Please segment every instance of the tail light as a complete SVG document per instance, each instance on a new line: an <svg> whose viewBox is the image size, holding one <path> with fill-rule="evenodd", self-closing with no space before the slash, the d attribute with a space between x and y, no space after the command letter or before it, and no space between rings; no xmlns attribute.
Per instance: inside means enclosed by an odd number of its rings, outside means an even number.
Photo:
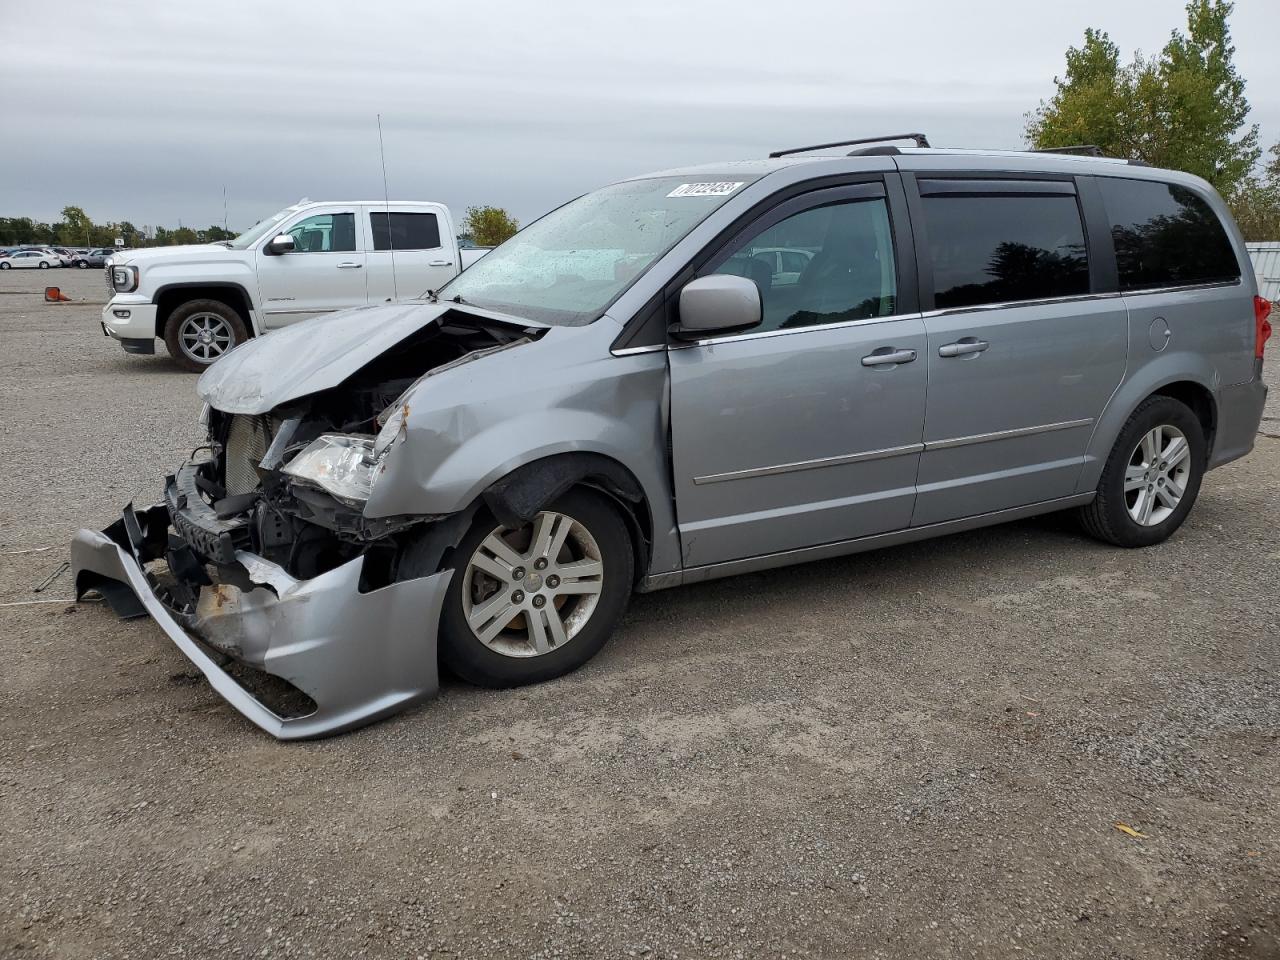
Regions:
<svg viewBox="0 0 1280 960"><path fill-rule="evenodd" d="M1273 303L1260 296L1255 296L1254 300L1255 320L1255 356L1258 360L1263 358L1265 345L1272 333L1272 327L1268 319Z"/></svg>

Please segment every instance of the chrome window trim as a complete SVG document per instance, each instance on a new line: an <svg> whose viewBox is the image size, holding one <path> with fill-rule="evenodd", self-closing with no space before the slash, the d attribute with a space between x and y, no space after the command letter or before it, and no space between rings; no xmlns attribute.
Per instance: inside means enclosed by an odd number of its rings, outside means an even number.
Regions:
<svg viewBox="0 0 1280 960"><path fill-rule="evenodd" d="M1017 301L1005 301L957 307L935 309L920 314L925 319L936 317L1022 307L1027 307L1120 298L1233 287L1242 285L1242 278L1228 281L1217 281L1137 290L1082 294Z"/></svg>
<svg viewBox="0 0 1280 960"><path fill-rule="evenodd" d="M894 457L922 452L925 444L917 443L902 446L775 465L701 476L693 478L694 485L698 485L773 475Z"/></svg>
<svg viewBox="0 0 1280 960"><path fill-rule="evenodd" d="M835 323L809 325L802 327L785 328L706 338L685 342L669 342L664 348L671 350L680 350L695 347L768 338L808 332L816 330L835 330L895 321L921 318L923 314L917 313L894 314L882 317L865 318Z"/></svg>

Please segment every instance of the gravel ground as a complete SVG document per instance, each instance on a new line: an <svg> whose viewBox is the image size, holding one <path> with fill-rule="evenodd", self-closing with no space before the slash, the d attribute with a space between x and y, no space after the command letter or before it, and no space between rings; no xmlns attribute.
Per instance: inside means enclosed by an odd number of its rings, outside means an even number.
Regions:
<svg viewBox="0 0 1280 960"><path fill-rule="evenodd" d="M1122 553L1082 538L1065 518L1045 518L887 551L635 598L621 632L592 664L570 677L521 691L491 692L447 682L440 699L357 733L318 743L283 746L260 733L219 699L150 621L119 623L99 603L0 606L0 954L45 957L1015 957L1280 957L1280 543L1280 405L1273 399L1254 454L1211 475L1189 522L1171 543ZM28 292L57 281L73 296L102 301L101 272L0 273L0 602L69 596L67 576L38 596L31 587L60 563L75 527L106 525L125 501L154 502L162 478L199 440L194 381L163 358L129 357L98 332L96 304L46 306Z"/></svg>

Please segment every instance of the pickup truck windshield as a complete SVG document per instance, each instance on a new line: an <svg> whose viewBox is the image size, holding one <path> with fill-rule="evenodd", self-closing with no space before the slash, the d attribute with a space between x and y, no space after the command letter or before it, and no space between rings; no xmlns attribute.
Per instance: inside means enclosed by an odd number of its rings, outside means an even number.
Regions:
<svg viewBox="0 0 1280 960"><path fill-rule="evenodd" d="M620 182L580 197L544 216L479 260L438 292L440 299L462 298L463 302L555 325L578 327L598 319L611 302L655 261L752 178L712 182L710 178L671 177Z"/></svg>
<svg viewBox="0 0 1280 960"><path fill-rule="evenodd" d="M295 206L291 206L258 223L232 240L224 242L228 248L238 250L248 249L251 245L297 209Z"/></svg>

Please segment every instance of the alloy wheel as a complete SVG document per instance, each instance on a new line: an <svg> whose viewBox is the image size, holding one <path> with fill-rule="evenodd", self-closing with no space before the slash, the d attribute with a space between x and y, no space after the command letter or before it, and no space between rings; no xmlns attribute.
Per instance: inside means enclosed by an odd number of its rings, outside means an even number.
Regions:
<svg viewBox="0 0 1280 960"><path fill-rule="evenodd" d="M202 312L193 314L185 319L180 327L178 339L182 351L192 360L201 364L211 364L234 345L234 334L226 319L215 313Z"/></svg>
<svg viewBox="0 0 1280 960"><path fill-rule="evenodd" d="M598 543L584 525L568 515L543 510L531 523L515 529L497 527L481 542L468 561L461 590L464 617L474 635L490 650L509 657L535 657L557 651L581 632L597 608L604 582L604 567Z"/></svg>
<svg viewBox="0 0 1280 960"><path fill-rule="evenodd" d="M1182 431L1168 424L1155 427L1143 435L1130 457L1124 480L1124 493L1127 510L1131 518L1141 526L1156 526L1168 518L1176 509L1184 496L1192 467L1190 445Z"/></svg>

